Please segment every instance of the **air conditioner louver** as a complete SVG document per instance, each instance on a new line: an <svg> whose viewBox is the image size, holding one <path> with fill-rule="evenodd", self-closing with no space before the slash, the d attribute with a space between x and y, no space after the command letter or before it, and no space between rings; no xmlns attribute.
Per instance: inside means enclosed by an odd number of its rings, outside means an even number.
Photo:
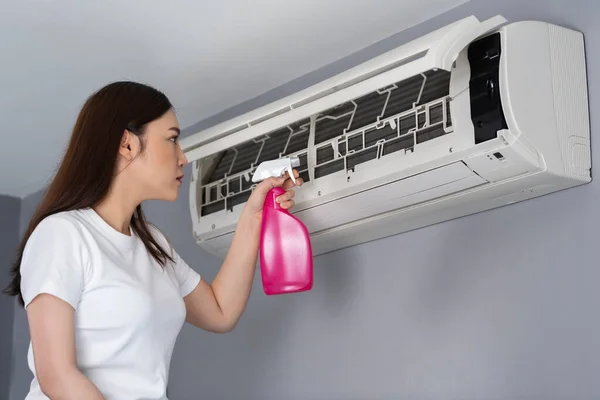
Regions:
<svg viewBox="0 0 600 400"><path fill-rule="evenodd" d="M274 159L284 156L296 156L300 158L301 165L298 170L305 181L309 181L307 161L307 153L309 134L310 120L306 119L299 122L251 140L224 151L217 157L218 161L212 173L205 178L202 201L201 212L203 216L225 210L232 210L236 205L245 203L250 195L254 185L251 180L251 175L259 164L266 160Z"/></svg>
<svg viewBox="0 0 600 400"><path fill-rule="evenodd" d="M450 132L451 123L444 122L444 115L449 116L444 111L450 101L449 96L450 72L438 70L424 73L374 91L357 99L345 103L317 115L315 129L316 163L314 167L314 177L319 178L343 170L354 170L356 165L373 160L400 150L413 150L415 144L436 138Z"/></svg>
<svg viewBox="0 0 600 400"><path fill-rule="evenodd" d="M311 175L315 179L344 170L353 170L356 165L374 160L397 151L412 151L415 144L431 140L451 132L451 123L448 110L450 101L449 95L450 73L442 70L427 72L376 90L366 95L312 116L315 120L314 146L316 154L316 164L308 166L308 159L311 118L305 119L223 151L219 156L214 172L205 178L202 202L202 216L226 209L230 210L236 205L244 203L250 195L253 186L250 177L258 165L263 161L286 156L296 156L300 158L301 164L298 170L305 182L309 182Z"/></svg>

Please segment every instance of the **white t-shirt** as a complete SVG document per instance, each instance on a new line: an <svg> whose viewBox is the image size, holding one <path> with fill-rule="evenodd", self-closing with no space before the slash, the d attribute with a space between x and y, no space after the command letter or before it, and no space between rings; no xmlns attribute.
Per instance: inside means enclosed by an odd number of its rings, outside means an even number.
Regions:
<svg viewBox="0 0 600 400"><path fill-rule="evenodd" d="M163 267L153 259L139 238L132 232L131 237L111 228L92 208L79 210L59 213L46 218L35 229L25 247L21 267L21 288L26 306L39 293L48 293L63 299L74 307L77 360L79 368L99 389L108 400L165 399L171 357L175 342L185 320L186 313L183 297L190 293L200 281L200 275L190 268L171 248L163 235L154 227L155 239L177 260L173 265L169 262ZM34 377L26 400L48 399L41 391L36 378L32 347L29 343L28 363Z"/></svg>

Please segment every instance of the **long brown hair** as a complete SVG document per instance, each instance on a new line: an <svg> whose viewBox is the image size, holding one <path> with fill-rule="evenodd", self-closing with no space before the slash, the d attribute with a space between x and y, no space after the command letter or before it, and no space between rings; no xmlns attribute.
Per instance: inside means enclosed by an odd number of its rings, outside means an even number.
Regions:
<svg viewBox="0 0 600 400"><path fill-rule="evenodd" d="M22 307L24 303L20 288L20 266L25 246L30 236L40 222L45 218L56 213L96 206L107 194L114 176L118 150L123 133L126 129L143 139L146 125L164 114L172 108L170 101L162 92L146 85L134 82L116 82L105 86L87 99L75 123L69 143L62 161L54 178L48 187L31 220L27 230L17 250L17 258L11 269L12 279L9 285L4 291L8 295L17 296ZM173 259L157 242L152 236L140 204L132 215L131 224L132 230L140 237L150 254L163 266Z"/></svg>

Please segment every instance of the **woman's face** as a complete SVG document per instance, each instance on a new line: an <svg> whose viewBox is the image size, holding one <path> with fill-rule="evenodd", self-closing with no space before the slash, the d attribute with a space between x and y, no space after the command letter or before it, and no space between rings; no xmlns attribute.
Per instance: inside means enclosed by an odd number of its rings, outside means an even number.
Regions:
<svg viewBox="0 0 600 400"><path fill-rule="evenodd" d="M173 201L177 199L179 189L182 184L183 172L183 167L187 164L187 160L179 145L180 128L174 112L170 110L160 118L148 124L143 138L144 148L142 152L126 169L131 168L135 180L140 183L141 197L149 199Z"/></svg>

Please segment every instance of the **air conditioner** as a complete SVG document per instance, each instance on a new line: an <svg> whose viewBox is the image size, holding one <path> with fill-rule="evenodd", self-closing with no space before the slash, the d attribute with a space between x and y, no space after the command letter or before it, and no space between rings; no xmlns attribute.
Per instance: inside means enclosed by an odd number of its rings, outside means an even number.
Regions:
<svg viewBox="0 0 600 400"><path fill-rule="evenodd" d="M543 22L530 21L507 24L501 15L482 22L472 16L435 31L304 90L183 139L180 144L193 166L189 203L196 243L222 258L228 250L241 211L254 186L250 176L261 161L295 155L302 161L299 170L306 183L296 191L294 214L307 224L315 255L554 192L591 181L591 155L584 45L582 33Z"/></svg>

